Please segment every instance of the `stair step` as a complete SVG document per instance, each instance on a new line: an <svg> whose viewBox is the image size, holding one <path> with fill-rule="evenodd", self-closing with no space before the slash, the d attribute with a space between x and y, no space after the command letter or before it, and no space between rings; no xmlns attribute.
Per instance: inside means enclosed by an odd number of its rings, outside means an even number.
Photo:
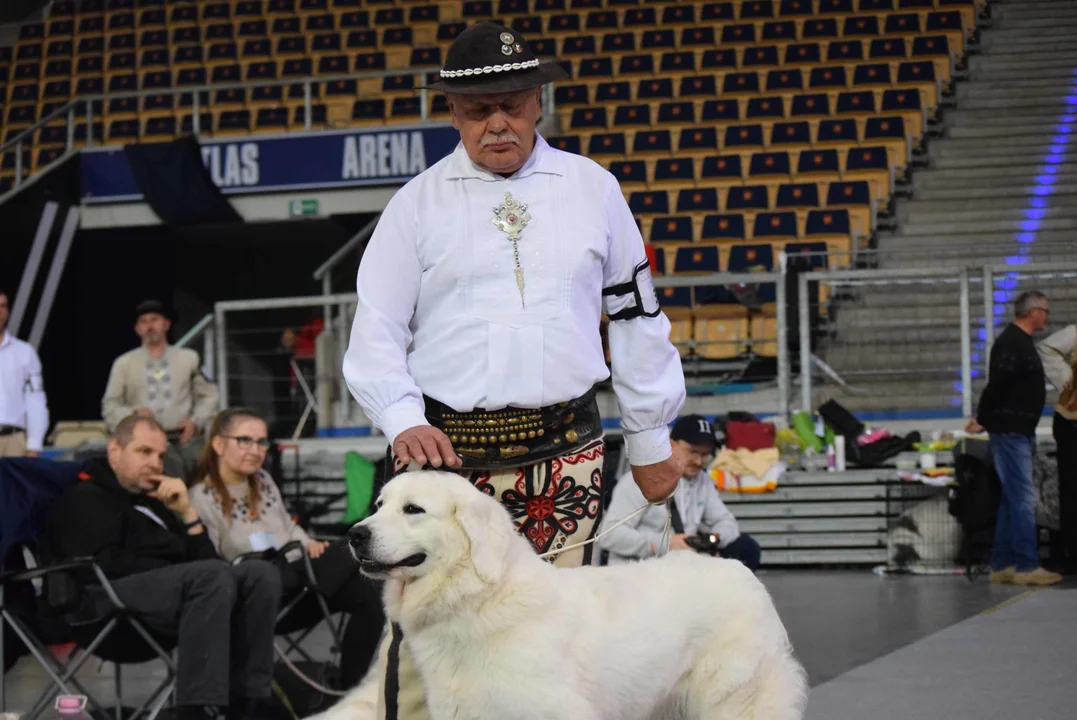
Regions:
<svg viewBox="0 0 1077 720"><path fill-rule="evenodd" d="M963 218L949 217L932 219L920 218L911 220L903 225L902 234L908 236L918 236L933 235L939 237L953 233L964 232L975 232L982 233L1003 231L1016 233L1025 231L1028 226L1028 219L1021 217L997 218L977 218L969 217ZM1038 227L1039 230L1077 230L1077 214L1073 217L1046 217L1041 220Z"/></svg>
<svg viewBox="0 0 1077 720"><path fill-rule="evenodd" d="M946 142L941 145L948 146L954 142L962 140L982 140L990 138L994 142L998 139L1012 139L1014 144L1027 139L1043 142L1043 137L1052 137L1056 132L1058 123L1037 121L1030 123L1019 123L1009 126L1002 125L984 126L973 123L958 123L947 126L946 133Z"/></svg>
<svg viewBox="0 0 1077 720"><path fill-rule="evenodd" d="M975 168L981 168L985 173L989 173L1004 169L1009 165L1017 166L1032 165L1042 167L1042 155L1037 155L1033 153L1019 153L1011 155L1001 154L986 157L982 155L950 156L940 157L935 160L935 167L942 169Z"/></svg>
<svg viewBox="0 0 1077 720"><path fill-rule="evenodd" d="M949 151L970 150L982 151L987 150L1019 150L1032 152L1041 149L1046 153L1050 147L1056 144L1055 137L1060 138L1062 144L1077 144L1077 135L1070 133L1058 135L1054 127L1042 126L1044 130L1040 132L1031 132L1025 127L1021 133L1013 132L1003 135L996 131L991 135L986 135L992 139L987 143L982 136L960 137L951 135L946 142L935 143L935 147L944 154Z"/></svg>
<svg viewBox="0 0 1077 720"><path fill-rule="evenodd" d="M988 210L994 212L1009 210L1025 210L1031 208L1033 197L1026 189L1022 194L1002 188L952 188L941 196L935 194L930 198L918 198L902 203L900 212L914 218L930 212L961 211ZM1035 198L1048 202L1053 209L1069 208L1071 212L1077 213L1077 185L1073 186L1053 187L1054 192L1048 198ZM962 197L955 193L965 193Z"/></svg>

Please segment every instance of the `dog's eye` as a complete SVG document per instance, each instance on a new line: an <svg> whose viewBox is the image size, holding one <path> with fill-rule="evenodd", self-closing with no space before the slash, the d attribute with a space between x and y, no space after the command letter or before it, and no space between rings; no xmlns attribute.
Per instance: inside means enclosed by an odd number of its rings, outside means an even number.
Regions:
<svg viewBox="0 0 1077 720"><path fill-rule="evenodd" d="M414 504L406 504L402 511L406 514L421 514L425 513L425 509L421 507Z"/></svg>

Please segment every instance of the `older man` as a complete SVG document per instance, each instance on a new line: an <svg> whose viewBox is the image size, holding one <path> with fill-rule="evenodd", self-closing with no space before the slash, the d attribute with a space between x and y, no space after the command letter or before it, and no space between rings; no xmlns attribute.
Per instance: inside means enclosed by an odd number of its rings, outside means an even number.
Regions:
<svg viewBox="0 0 1077 720"><path fill-rule="evenodd" d="M43 448L44 439L49 423L49 415L42 377L41 363L35 350L31 345L13 336L7 329L10 303L6 291L0 288L0 457L37 456Z"/></svg>
<svg viewBox="0 0 1077 720"><path fill-rule="evenodd" d="M200 434L217 411L218 396L216 386L204 376L197 352L184 348L174 348L168 343L167 334L172 324L163 305L155 300L147 300L136 306L134 330L141 340L141 346L122 355L114 361L102 401L102 414L110 429L114 429L120 421L132 414L154 418L165 428L170 443L164 471L191 483L204 442Z"/></svg>
<svg viewBox="0 0 1077 720"><path fill-rule="evenodd" d="M1027 585L1050 585L1061 581L1061 575L1047 571L1040 566L1035 515L1035 493L1033 485L1033 458L1036 446L1035 434L1046 400L1044 367L1032 337L1047 327L1049 320L1049 304L1047 296L1037 290L1021 293L1014 303L1015 319L998 337L991 349L988 383L981 395L976 417L967 424L966 431L989 433L992 456L1002 485L1002 495L997 514L990 578L991 583Z"/></svg>
<svg viewBox="0 0 1077 720"><path fill-rule="evenodd" d="M541 85L566 77L559 64L541 64L518 32L484 21L463 32L451 46L435 89L447 92L452 122L462 140L453 153L402 188L390 201L362 259L358 275L358 307L343 370L354 397L389 439L397 470L412 462L467 472L478 488L500 500L538 551L560 550L591 537L600 517L603 443L595 386L609 377L599 330L603 311L608 315L613 387L619 403L633 478L649 502L665 498L678 485L682 464L672 456L667 424L677 416L686 394L679 357L669 340L670 324L658 307L640 234L614 177L591 160L552 149L537 132ZM426 718L421 689L396 636L389 655L402 657L398 667L390 667L382 704L390 718ZM590 563L591 546L557 555L557 565Z"/></svg>

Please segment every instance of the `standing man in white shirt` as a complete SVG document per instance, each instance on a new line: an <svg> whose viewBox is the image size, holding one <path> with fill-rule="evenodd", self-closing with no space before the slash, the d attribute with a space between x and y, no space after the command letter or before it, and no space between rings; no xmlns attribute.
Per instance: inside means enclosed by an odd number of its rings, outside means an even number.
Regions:
<svg viewBox="0 0 1077 720"><path fill-rule="evenodd" d="M44 438L49 425L49 415L42 377L41 363L35 350L31 345L14 337L7 329L10 312L10 301L7 292L0 288L0 457L38 456L43 448Z"/></svg>
<svg viewBox="0 0 1077 720"><path fill-rule="evenodd" d="M609 378L600 331L601 315L608 314L613 388L618 399L633 478L649 502L663 500L682 476L680 459L672 456L668 428L685 400L685 388L679 355L669 340L670 324L659 308L639 231L614 176L589 159L553 149L535 130L541 114L540 86L567 77L560 64L541 64L520 34L492 22L481 22L460 33L433 88L447 93L453 123L462 140L453 153L405 185L389 202L361 262L357 279L358 304L343 371L357 403L388 438L398 471L411 462L465 472L479 489L500 500L538 552L554 550L592 537L600 518L604 448L595 385ZM391 705L390 720L428 718L418 679L393 633L400 668L391 668L381 706ZM555 556L559 567L590 563L592 545Z"/></svg>

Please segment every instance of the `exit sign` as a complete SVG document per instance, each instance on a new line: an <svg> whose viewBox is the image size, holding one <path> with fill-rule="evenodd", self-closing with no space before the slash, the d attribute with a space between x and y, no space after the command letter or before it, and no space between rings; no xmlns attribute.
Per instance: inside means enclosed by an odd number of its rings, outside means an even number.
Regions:
<svg viewBox="0 0 1077 720"><path fill-rule="evenodd" d="M305 216L317 216L319 207L317 199L305 199L303 200L294 200L290 201L290 214L292 217Z"/></svg>

